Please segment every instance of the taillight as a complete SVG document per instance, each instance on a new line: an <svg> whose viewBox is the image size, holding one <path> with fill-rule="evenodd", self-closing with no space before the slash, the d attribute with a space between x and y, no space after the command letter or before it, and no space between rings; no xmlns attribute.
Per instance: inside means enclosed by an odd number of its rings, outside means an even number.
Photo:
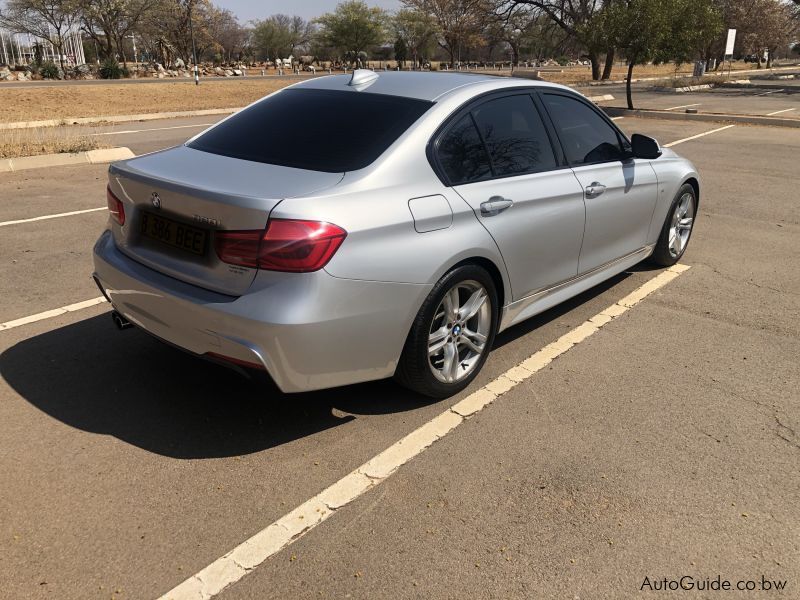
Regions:
<svg viewBox="0 0 800 600"><path fill-rule="evenodd" d="M107 187L107 201L108 209L113 220L122 226L125 222L125 216L124 207L122 203L113 193L109 187Z"/></svg>
<svg viewBox="0 0 800 600"><path fill-rule="evenodd" d="M268 270L291 272L309 272L321 269L332 257L347 235L346 231L335 225L323 222L298 220L271 219L265 231L223 231L215 233L215 244L218 257L224 262L237 265Z"/></svg>

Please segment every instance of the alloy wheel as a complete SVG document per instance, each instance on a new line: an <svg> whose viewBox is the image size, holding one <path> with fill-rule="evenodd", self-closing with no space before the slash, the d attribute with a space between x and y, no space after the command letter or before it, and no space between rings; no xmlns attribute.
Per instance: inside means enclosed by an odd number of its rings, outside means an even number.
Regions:
<svg viewBox="0 0 800 600"><path fill-rule="evenodd" d="M478 281L468 280L457 283L445 295L435 311L428 338L428 358L431 371L438 380L445 383L452 383L462 380L472 372L478 363L485 349L491 326L492 316L491 301L486 289Z"/></svg>

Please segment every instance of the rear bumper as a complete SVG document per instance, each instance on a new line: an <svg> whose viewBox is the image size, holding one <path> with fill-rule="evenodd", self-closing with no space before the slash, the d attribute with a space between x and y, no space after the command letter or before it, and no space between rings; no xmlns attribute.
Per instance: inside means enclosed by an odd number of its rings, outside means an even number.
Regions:
<svg viewBox="0 0 800 600"><path fill-rule="evenodd" d="M388 377L393 374L414 316L432 286L355 280L335 278L323 270L312 273L296 274L260 271L247 293L239 297L227 296L188 284L162 274L127 257L116 247L110 232L106 230L94 247L95 278L115 309L132 322L155 336L198 355L216 354L264 367L283 392L297 392L332 387Z"/></svg>

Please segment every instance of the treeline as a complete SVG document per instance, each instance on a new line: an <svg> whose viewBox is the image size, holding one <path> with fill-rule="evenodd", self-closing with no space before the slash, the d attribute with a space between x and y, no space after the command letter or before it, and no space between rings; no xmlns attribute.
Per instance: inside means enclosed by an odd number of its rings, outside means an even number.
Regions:
<svg viewBox="0 0 800 600"><path fill-rule="evenodd" d="M211 0L6 0L0 7L0 27L15 32L26 33L51 44L61 56L66 34L80 27L86 41L87 56L116 59L122 62L145 60L171 64L179 59L189 65L193 57L192 40L198 61L221 63L268 61L302 56L306 59L354 64L368 60L395 60L413 68L435 59L451 63L504 61L513 63L576 59L589 61L594 79L610 78L614 62L624 58L630 72L639 63L721 59L727 27L738 29L736 54L770 62L798 36L800 0L401 0L404 8L392 14L359 0L342 1L334 11L311 21L282 14L243 24L229 11L215 6Z"/></svg>

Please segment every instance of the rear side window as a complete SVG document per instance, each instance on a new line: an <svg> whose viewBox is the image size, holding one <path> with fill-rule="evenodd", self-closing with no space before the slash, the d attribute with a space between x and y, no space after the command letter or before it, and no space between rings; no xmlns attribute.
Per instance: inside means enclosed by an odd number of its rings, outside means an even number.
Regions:
<svg viewBox="0 0 800 600"><path fill-rule="evenodd" d="M565 153L570 165L577 165L620 160L625 157L616 131L591 108L581 101L567 96L554 94L543 94L546 107L552 118Z"/></svg>
<svg viewBox="0 0 800 600"><path fill-rule="evenodd" d="M376 159L425 112L432 106L431 102L396 96L360 92L305 89L286 89L240 112L187 145L191 148L215 154L257 162L324 172L341 172L357 170L366 167Z"/></svg>
<svg viewBox="0 0 800 600"><path fill-rule="evenodd" d="M437 155L441 166L451 185L457 185L482 180L491 176L491 169L488 156L470 114L467 114L452 126L439 143Z"/></svg>
<svg viewBox="0 0 800 600"><path fill-rule="evenodd" d="M494 171L494 175L498 177L552 170L556 168L556 159L546 130L531 97L527 95L515 95L485 102L472 112L489 153Z"/></svg>

